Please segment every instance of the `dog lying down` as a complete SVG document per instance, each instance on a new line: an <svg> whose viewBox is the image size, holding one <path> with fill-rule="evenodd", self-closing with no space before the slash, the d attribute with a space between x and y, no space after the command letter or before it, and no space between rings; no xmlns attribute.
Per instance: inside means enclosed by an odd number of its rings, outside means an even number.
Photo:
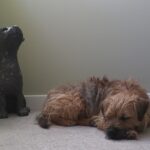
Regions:
<svg viewBox="0 0 150 150"><path fill-rule="evenodd" d="M92 77L87 80L77 85L69 85L63 86L50 90L47 96L47 99L43 107L41 114L37 117L38 123L42 128L48 128L53 123L58 125L67 126L81 125L86 126L92 126L105 131L107 138L116 140L125 139L137 139L138 133L142 132L146 128L150 125L149 97L144 89L135 81L131 79L127 80L110 80L105 77L101 78Z"/></svg>

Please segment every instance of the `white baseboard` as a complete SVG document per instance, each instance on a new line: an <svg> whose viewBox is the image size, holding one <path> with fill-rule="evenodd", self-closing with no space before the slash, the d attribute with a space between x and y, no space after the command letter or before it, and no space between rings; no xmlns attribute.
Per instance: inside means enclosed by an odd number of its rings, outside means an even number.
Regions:
<svg viewBox="0 0 150 150"><path fill-rule="evenodd" d="M41 110L41 109L46 98L46 95L25 95L26 100L28 108L29 107L31 108L29 109L36 111L37 110ZM150 97L150 93L148 93L149 98Z"/></svg>

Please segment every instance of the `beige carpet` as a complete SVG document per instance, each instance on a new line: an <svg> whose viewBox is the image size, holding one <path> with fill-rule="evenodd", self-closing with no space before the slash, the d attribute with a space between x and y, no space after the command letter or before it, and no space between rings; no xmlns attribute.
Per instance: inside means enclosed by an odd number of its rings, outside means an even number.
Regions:
<svg viewBox="0 0 150 150"><path fill-rule="evenodd" d="M74 127L70 127L52 126L50 129L46 130L41 128L37 125L35 123L35 116L39 113L37 112L33 112L27 117L23 117L11 116L7 119L1 119L0 122L0 150L149 150L150 148L150 130L145 131L139 138L138 140L129 141L127 140L118 141L114 141L106 139L104 134L103 132L91 127L82 127L78 126Z"/></svg>

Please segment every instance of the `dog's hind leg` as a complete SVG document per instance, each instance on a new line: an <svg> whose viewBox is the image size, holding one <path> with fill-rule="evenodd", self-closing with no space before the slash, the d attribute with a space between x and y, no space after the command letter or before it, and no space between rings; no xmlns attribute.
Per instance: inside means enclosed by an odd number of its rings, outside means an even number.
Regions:
<svg viewBox="0 0 150 150"><path fill-rule="evenodd" d="M39 114L36 118L36 119L38 123L41 127L46 129L49 128L50 124L51 125L50 119L48 117L41 113L42 114Z"/></svg>
<svg viewBox="0 0 150 150"><path fill-rule="evenodd" d="M39 125L42 127L48 128L49 127L51 122L58 125L69 126L76 125L80 114L85 111L85 107L84 103L80 98L79 96L75 95L73 95L69 93L70 94L58 94L51 96L51 99L47 100L47 101L43 109L42 114L42 118L41 116L38 120Z"/></svg>

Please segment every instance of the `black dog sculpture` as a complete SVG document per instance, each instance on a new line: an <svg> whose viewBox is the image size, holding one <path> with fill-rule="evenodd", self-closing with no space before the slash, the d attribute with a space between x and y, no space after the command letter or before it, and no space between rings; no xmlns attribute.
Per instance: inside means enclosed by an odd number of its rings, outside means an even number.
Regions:
<svg viewBox="0 0 150 150"><path fill-rule="evenodd" d="M20 116L24 116L28 115L30 110L28 109L30 108L26 107L26 102L24 96L22 92L23 83L22 80L22 76L18 62L17 57L17 52L20 45L23 41L24 40L23 35L23 34L20 28L16 26L11 26L13 27L0 28L0 118L6 118L8 117L8 113L13 112L17 113Z"/></svg>

